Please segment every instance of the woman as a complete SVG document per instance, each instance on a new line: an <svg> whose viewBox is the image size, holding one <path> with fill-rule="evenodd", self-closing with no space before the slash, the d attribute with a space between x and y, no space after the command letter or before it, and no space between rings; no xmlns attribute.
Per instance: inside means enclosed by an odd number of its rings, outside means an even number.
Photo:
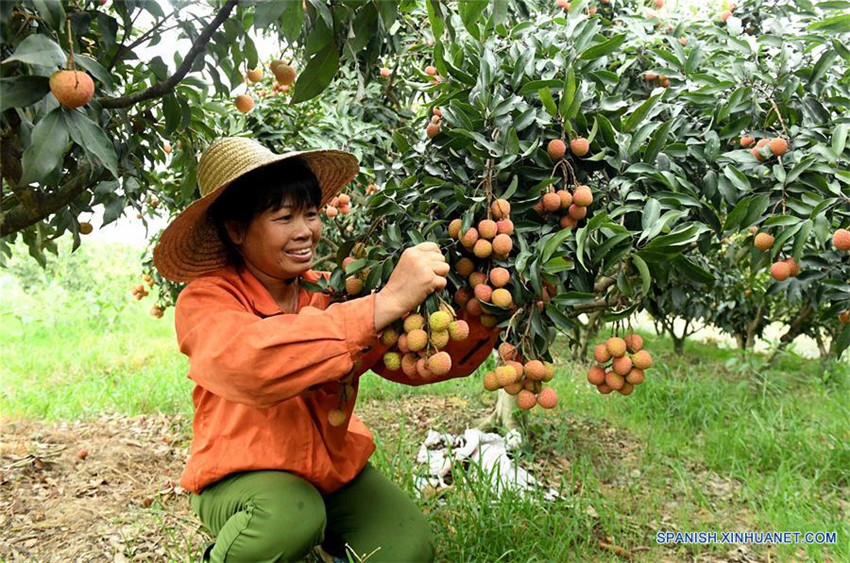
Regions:
<svg viewBox="0 0 850 563"><path fill-rule="evenodd" d="M216 538L203 557L210 561L287 561L300 559L318 544L335 556L344 557L347 545L359 555L372 554L368 561L431 561L434 557L434 541L421 510L396 486L367 462L375 447L370 432L352 411L360 375L370 369L390 380L414 386L425 383L385 369L379 360L388 348L379 341L380 331L421 304L431 292L445 288L449 266L436 244L428 242L404 250L385 287L367 296L331 305L328 296L300 288L300 279L314 282L330 273L313 271L310 266L323 229L318 211L359 173L356 157L341 151L311 151L278 155L247 138L224 138L211 145L200 158L198 174L201 197L177 217L163 233L154 253L155 266L165 278L188 283L176 301L175 322L180 351L189 357L189 376L196 384L193 392L194 414L192 451L179 483L191 493L191 507ZM462 314L470 326L470 337L445 348L457 362L449 373L428 383L469 375L488 357L499 333ZM330 411L343 410L346 421L328 420Z"/></svg>

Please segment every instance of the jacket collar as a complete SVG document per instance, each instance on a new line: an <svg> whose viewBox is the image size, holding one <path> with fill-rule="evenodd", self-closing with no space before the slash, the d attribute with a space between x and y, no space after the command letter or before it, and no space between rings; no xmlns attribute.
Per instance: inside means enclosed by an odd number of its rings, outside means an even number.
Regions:
<svg viewBox="0 0 850 563"><path fill-rule="evenodd" d="M262 284L243 264L237 267L229 266L225 268L229 274L233 276L256 313L266 316L278 315L282 313L281 308L268 291ZM300 276L303 281L307 281L315 283L318 280L319 274L313 270L309 270ZM300 309L306 290L302 286L299 291L298 303Z"/></svg>

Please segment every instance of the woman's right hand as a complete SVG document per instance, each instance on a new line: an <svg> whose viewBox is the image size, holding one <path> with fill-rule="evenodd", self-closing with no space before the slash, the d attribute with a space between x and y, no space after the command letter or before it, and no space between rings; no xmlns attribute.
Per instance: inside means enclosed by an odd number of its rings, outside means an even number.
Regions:
<svg viewBox="0 0 850 563"><path fill-rule="evenodd" d="M446 288L450 267L437 244L433 242L423 242L413 247L407 248L402 254L385 287L377 293L382 312L376 311L376 327L379 331L385 325L379 326L386 316L393 316L386 325L420 305L432 292Z"/></svg>

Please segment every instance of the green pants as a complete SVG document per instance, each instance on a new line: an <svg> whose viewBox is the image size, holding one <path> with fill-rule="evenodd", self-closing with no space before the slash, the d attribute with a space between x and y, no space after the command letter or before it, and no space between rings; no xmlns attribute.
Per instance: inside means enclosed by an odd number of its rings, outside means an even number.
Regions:
<svg viewBox="0 0 850 563"><path fill-rule="evenodd" d="M307 555L319 543L330 553L348 560L345 545L349 545L361 557L378 549L369 559L369 563L434 561L434 544L430 528L421 511L404 492L368 463L358 476L338 491L324 496L307 481L290 473L281 471L257 471L238 473L227 477L203 490L200 495L190 495L191 506L204 524L217 537L210 555L211 562L258 562L295 561Z"/></svg>

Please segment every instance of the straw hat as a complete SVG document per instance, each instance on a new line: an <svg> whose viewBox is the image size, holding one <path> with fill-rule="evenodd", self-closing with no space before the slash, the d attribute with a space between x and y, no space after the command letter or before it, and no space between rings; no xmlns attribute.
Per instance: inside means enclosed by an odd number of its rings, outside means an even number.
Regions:
<svg viewBox="0 0 850 563"><path fill-rule="evenodd" d="M201 275L224 267L227 263L227 253L214 224L207 214L207 210L232 182L247 173L262 167L297 157L307 164L317 179L322 191L320 207L324 207L342 187L352 181L359 171L359 164L355 156L347 152L334 150L315 150L276 154L252 139L237 137L228 137L217 140L201 155L198 167L198 180L201 197L176 217L163 232L154 251L154 264L161 275L175 282L187 282Z"/></svg>

